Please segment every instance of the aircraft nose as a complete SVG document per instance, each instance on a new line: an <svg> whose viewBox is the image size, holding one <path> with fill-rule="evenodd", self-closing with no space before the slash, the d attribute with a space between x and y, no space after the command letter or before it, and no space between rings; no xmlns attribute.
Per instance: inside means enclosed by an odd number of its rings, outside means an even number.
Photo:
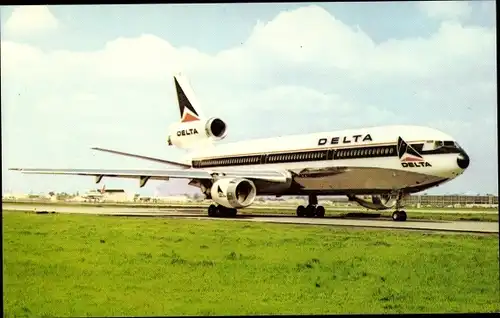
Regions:
<svg viewBox="0 0 500 318"><path fill-rule="evenodd" d="M466 152L462 150L459 155L457 159L457 164L460 168L465 170L469 166L470 162L470 159Z"/></svg>

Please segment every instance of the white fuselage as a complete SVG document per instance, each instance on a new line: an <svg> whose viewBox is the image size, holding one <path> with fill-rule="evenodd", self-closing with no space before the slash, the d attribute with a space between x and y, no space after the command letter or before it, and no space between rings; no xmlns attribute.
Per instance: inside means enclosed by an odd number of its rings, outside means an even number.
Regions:
<svg viewBox="0 0 500 318"><path fill-rule="evenodd" d="M187 161L195 167L215 171L237 169L266 169L290 171L296 174L293 179L296 184L294 189L292 184L282 185L282 194L295 194L311 192L328 194L365 193L369 194L394 190L406 189L410 192L417 192L457 177L465 170L457 166L457 157L465 154L459 147L454 150L434 146L436 141L454 143L454 139L447 134L432 128L417 126L383 126L377 127L356 129L244 141L203 147L192 151ZM422 155L418 162L403 162L398 153L398 141L400 137L408 144L419 148ZM266 184L258 186L259 194L276 192L277 188ZM323 177L318 173L324 170L338 171Z"/></svg>

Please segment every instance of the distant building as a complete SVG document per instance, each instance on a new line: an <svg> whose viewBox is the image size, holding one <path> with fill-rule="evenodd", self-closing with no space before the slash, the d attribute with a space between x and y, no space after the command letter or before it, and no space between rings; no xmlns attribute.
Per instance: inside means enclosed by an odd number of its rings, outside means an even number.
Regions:
<svg viewBox="0 0 500 318"><path fill-rule="evenodd" d="M156 202L190 202L191 200L190 198L185 195L172 195L174 196L169 196L155 197Z"/></svg>

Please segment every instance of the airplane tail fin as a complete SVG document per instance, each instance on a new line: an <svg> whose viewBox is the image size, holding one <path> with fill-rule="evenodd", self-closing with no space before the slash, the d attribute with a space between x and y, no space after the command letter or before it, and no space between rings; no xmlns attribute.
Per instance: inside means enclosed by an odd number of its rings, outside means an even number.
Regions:
<svg viewBox="0 0 500 318"><path fill-rule="evenodd" d="M167 142L169 146L175 146L179 148L189 148L212 147L214 141L222 140L226 136L227 130L227 125L222 119L214 117L207 119L204 115L188 79L180 73L176 73L173 77L175 86L178 104L180 112L180 122L173 123L170 127Z"/></svg>
<svg viewBox="0 0 500 318"><path fill-rule="evenodd" d="M188 79L180 73L174 74L174 80L176 91L178 104L180 112L180 121L183 123L197 121L201 121L204 117L193 90L192 89Z"/></svg>

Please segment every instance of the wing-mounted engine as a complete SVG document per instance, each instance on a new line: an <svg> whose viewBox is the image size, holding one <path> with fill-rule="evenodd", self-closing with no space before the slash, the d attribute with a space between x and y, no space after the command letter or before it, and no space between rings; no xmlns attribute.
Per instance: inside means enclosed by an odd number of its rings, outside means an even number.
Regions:
<svg viewBox="0 0 500 318"><path fill-rule="evenodd" d="M211 188L211 197L213 201L228 208L241 208L249 206L253 203L257 193L256 188L253 182L249 180L241 178L236 178L232 179L228 178L224 178L216 181Z"/></svg>
<svg viewBox="0 0 500 318"><path fill-rule="evenodd" d="M214 141L219 141L226 137L227 133L227 126L225 122L219 118L213 117L204 122L200 120L195 121L183 122L172 125L169 131L168 141L168 145L183 148L188 148L200 145L204 143L209 144Z"/></svg>
<svg viewBox="0 0 500 318"><path fill-rule="evenodd" d="M379 195L363 196L365 197L353 195L352 196L348 196L349 200L357 202L360 205L366 208L376 210L382 210L389 209L395 206L397 201L397 195Z"/></svg>

